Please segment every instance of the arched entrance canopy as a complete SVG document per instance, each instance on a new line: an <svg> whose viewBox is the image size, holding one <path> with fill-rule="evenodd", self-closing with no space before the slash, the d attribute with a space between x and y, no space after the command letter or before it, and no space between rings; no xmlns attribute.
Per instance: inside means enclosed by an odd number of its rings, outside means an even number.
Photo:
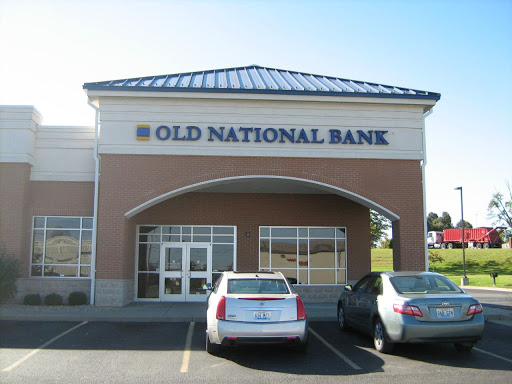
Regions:
<svg viewBox="0 0 512 384"><path fill-rule="evenodd" d="M382 206L362 196L338 187L321 182L292 177L269 175L255 175L253 176L240 176L223 178L192 184L191 185L173 190L149 200L125 213L125 217L130 218L147 209L166 200L186 193L193 192L234 193L281 193L304 194L335 194L356 202L381 214L392 221L400 220L399 216Z"/></svg>

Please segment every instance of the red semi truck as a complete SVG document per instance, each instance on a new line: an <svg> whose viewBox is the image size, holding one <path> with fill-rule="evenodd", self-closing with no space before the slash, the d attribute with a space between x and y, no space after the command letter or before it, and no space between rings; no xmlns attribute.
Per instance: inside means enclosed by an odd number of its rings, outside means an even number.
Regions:
<svg viewBox="0 0 512 384"><path fill-rule="evenodd" d="M479 227L477 228L468 228L464 229L464 239L465 247L472 248L500 248L502 243L498 230L503 228L495 227ZM462 229L446 229L442 232L438 232L434 231L428 232L427 243L429 248L444 248L451 249L457 247L462 247Z"/></svg>

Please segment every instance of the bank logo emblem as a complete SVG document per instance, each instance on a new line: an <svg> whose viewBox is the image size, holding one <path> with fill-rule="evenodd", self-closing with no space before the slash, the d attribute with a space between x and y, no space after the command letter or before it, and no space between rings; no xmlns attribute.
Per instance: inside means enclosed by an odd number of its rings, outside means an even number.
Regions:
<svg viewBox="0 0 512 384"><path fill-rule="evenodd" d="M144 125L140 124L138 125L137 126L137 132L136 130L137 136L137 140L144 141L148 141L150 137L150 125Z"/></svg>

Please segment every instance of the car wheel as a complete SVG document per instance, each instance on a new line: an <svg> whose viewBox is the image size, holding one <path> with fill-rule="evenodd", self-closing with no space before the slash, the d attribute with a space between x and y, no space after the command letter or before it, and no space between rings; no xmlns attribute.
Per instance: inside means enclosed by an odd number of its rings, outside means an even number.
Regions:
<svg viewBox="0 0 512 384"><path fill-rule="evenodd" d="M209 337L207 332L206 335L206 352L212 355L216 355L220 354L221 349L221 345L215 344L210 342Z"/></svg>
<svg viewBox="0 0 512 384"><path fill-rule="evenodd" d="M378 352L385 353L389 353L392 351L394 344L386 340L386 336L384 327L380 319L376 319L374 326L374 344L375 348Z"/></svg>
<svg viewBox="0 0 512 384"><path fill-rule="evenodd" d="M338 308L338 312L337 316L338 320L338 326L340 329L341 330L345 331L349 328L346 323L344 308L341 304Z"/></svg>
<svg viewBox="0 0 512 384"><path fill-rule="evenodd" d="M466 343L454 343L455 349L459 352L467 352L471 351L475 343L469 342Z"/></svg>

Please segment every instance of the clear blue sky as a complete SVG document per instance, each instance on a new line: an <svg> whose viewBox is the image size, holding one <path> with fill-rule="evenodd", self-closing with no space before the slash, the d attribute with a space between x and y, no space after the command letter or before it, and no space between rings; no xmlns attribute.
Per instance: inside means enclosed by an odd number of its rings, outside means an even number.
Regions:
<svg viewBox="0 0 512 384"><path fill-rule="evenodd" d="M512 0L462 1L278 1L156 1L110 1L106 0L50 1L0 0L0 104L34 105L42 114L46 125L92 125L94 117L82 88L83 83L104 80L250 65L251 64L407 87L442 93L442 98L426 121L427 145L427 212L450 212L454 224L460 220L460 194L452 188L464 186L464 218L474 225L489 225L486 208L495 189L505 192L505 180L512 180Z"/></svg>

